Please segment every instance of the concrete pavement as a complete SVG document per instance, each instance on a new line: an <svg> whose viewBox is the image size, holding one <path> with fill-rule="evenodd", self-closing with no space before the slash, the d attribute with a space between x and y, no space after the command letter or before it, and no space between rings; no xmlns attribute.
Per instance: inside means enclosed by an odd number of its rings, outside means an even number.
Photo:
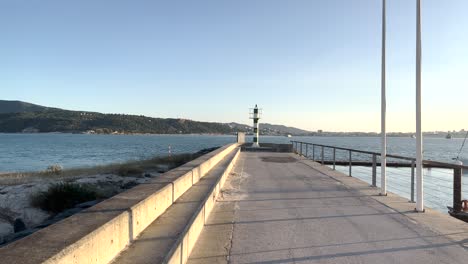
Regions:
<svg viewBox="0 0 468 264"><path fill-rule="evenodd" d="M425 214L412 213L410 209L412 205L397 196L378 197L378 189L370 187L357 179L345 176L309 161L305 161L292 154L278 153L258 153L242 152L234 168L235 174L231 175L191 255L188 263L342 263L468 263L468 252L464 243L468 243L468 229L466 224L444 215L432 212Z"/></svg>

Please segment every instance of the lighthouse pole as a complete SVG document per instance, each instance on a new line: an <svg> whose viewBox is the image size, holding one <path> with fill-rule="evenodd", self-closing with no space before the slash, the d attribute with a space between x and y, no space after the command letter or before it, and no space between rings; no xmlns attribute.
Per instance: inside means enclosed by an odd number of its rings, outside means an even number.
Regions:
<svg viewBox="0 0 468 264"><path fill-rule="evenodd" d="M253 123L253 131L254 135L253 142L253 147L260 147L259 144L259 118L260 120L259 110L256 104L255 107L253 110L253 117L252 115Z"/></svg>

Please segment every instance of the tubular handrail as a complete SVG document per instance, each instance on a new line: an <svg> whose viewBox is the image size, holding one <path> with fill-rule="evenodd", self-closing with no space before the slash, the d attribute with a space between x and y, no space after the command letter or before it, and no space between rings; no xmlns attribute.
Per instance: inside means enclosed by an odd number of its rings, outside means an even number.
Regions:
<svg viewBox="0 0 468 264"><path fill-rule="evenodd" d="M315 147L321 147L321 157L317 160L323 165L325 164L324 157L324 149L329 148L333 150L333 161L326 161L328 164L331 162L335 171L336 163L336 150L349 151L348 163L349 161L349 176L352 177L352 168L353 164L352 157L352 153L358 153L372 155L372 186L376 188L377 166L377 156L381 156L381 153L334 146L297 141L291 141L294 150L300 155L304 155L303 148L305 144L306 150L306 158L308 158L308 148L311 144L313 146L312 160L316 161L315 156ZM453 169L453 207L448 211L452 216L465 217L467 216L461 216L462 204L462 175L463 169L468 169L468 166L430 160L423 160L423 166L434 167L449 169ZM411 202L414 202L415 186L415 178L416 158L390 154L386 157L406 160L412 163L401 163L402 166L411 165Z"/></svg>
<svg viewBox="0 0 468 264"><path fill-rule="evenodd" d="M290 141L293 143L298 143L307 145L311 145L315 146L335 149L340 150L349 151L357 153L372 155L381 156L381 152L376 152L360 150L348 148L333 146L329 145L317 144L308 142L294 141ZM460 169L468 169L468 166L444 162L429 160L423 160L423 164L426 165L439 166L443 168ZM393 158L406 160L411 161L416 161L416 159L411 157L404 156L391 154L387 154L388 159L389 158Z"/></svg>

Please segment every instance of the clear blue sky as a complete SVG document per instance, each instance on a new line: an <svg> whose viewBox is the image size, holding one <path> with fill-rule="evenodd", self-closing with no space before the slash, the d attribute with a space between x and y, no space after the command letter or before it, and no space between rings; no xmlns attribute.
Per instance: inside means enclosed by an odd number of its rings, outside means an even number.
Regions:
<svg viewBox="0 0 468 264"><path fill-rule="evenodd" d="M339 131L378 131L380 127L380 56L381 0L329 0L277 1L273 0L201 1L132 1L102 0L98 1L0 0L0 98L26 101L60 108L116 113L141 114L156 117L178 117L196 120L249 123L247 109L257 103L264 111L264 122L285 124L312 130L320 129ZM423 0L423 78L424 130L468 129L468 83L467 79L468 65L468 0ZM387 0L388 53L388 130L393 131L414 131L415 102L415 0Z"/></svg>

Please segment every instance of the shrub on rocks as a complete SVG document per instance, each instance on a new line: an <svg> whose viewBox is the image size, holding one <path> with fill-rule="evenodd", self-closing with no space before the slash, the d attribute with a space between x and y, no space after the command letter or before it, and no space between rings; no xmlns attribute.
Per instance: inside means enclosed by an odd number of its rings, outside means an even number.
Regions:
<svg viewBox="0 0 468 264"><path fill-rule="evenodd" d="M30 199L31 199L31 205L51 213L58 213L71 208L78 204L98 199L98 194L95 189L90 186L74 183L57 183L51 185L47 190L32 195Z"/></svg>
<svg viewBox="0 0 468 264"><path fill-rule="evenodd" d="M117 170L117 174L120 176L132 176L139 175L143 174L144 170L143 169L136 166L128 165L121 165Z"/></svg>
<svg viewBox="0 0 468 264"><path fill-rule="evenodd" d="M52 174L59 175L62 173L63 169L63 167L57 164L49 166L48 166L46 170L46 173Z"/></svg>

